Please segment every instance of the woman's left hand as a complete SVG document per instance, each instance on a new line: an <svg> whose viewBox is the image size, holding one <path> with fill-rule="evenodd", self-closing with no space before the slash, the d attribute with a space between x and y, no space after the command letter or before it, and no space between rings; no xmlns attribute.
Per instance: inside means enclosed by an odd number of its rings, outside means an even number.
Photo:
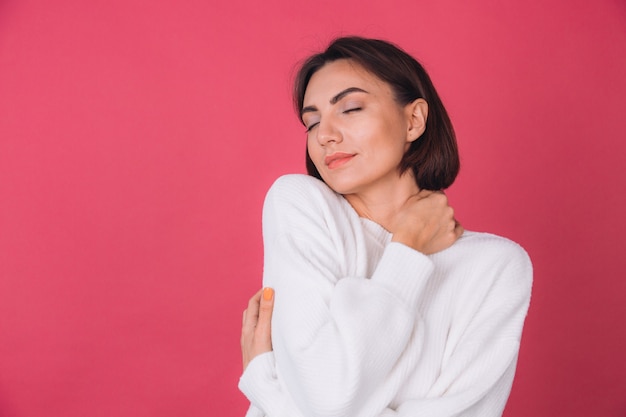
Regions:
<svg viewBox="0 0 626 417"><path fill-rule="evenodd" d="M274 302L274 292L272 288L267 287L256 293L250 300L248 304L248 308L244 311L241 338L241 345L243 365L244 370L253 358L261 354L272 350L271 333L271 320Z"/></svg>

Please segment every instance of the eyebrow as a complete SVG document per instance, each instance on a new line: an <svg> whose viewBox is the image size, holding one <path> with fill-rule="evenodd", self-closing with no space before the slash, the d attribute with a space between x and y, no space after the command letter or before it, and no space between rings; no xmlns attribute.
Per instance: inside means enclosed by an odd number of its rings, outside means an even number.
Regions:
<svg viewBox="0 0 626 417"><path fill-rule="evenodd" d="M332 105L336 104L336 103L347 95L356 92L360 92L369 94L368 92L360 88L356 87L350 87L340 92L330 99L329 103ZM315 106L307 106L302 109L301 113L301 117L308 112L314 112L318 110Z"/></svg>

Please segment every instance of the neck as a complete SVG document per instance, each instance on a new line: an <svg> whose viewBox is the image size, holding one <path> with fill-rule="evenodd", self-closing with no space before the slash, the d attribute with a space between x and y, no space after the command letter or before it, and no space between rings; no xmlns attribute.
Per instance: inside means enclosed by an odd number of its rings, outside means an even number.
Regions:
<svg viewBox="0 0 626 417"><path fill-rule="evenodd" d="M381 184L375 187L371 187L364 191L343 195L346 199L356 211L359 216L373 221L379 224L389 231L393 231L393 226L397 214L409 198L420 191L415 181L413 174L410 170L401 176L396 178L391 183Z"/></svg>

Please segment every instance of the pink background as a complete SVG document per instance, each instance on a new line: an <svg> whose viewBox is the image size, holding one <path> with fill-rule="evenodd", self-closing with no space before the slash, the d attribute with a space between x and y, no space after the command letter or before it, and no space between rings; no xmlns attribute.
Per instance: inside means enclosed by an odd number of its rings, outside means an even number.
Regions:
<svg viewBox="0 0 626 417"><path fill-rule="evenodd" d="M339 34L357 34L392 39L420 59L429 70L455 122L462 154L462 173L448 194L465 228L498 233L522 243L535 263L535 285L515 383L505 417L626 416L626 319L625 248L626 138L624 124L626 92L626 7L622 1L442 1L388 0L369 5L357 0L302 2L287 0L250 1L34 0L0 0L0 415L6 417L91 416L242 416L248 403L236 387L241 368L239 342L241 313L249 296L260 286L262 259L260 213L264 193L277 175L303 171L304 134L290 107L290 81L295 63Z"/></svg>

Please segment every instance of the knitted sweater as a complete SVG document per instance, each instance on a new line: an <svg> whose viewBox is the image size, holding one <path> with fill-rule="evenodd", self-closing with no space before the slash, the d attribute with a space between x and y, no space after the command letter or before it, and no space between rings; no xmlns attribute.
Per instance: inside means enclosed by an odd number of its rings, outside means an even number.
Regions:
<svg viewBox="0 0 626 417"><path fill-rule="evenodd" d="M402 417L501 416L509 394L514 375L523 324L530 300L532 267L526 252L512 241L493 235L466 231L454 245L429 257L391 239L391 234L374 222L359 217L347 201L320 181L305 175L288 175L278 179L267 194L263 214L263 227L265 254L264 285L274 287L276 296L272 325L273 351L257 356L251 361L240 379L239 388L252 403L247 416L302 417Z"/></svg>

